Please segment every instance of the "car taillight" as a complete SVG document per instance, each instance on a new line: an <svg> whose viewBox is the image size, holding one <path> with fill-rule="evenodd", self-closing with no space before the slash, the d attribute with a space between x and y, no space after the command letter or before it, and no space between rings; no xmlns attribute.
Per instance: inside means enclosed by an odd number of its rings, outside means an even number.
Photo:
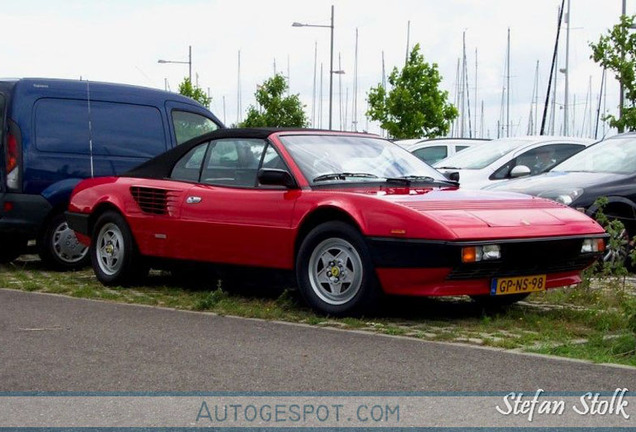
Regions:
<svg viewBox="0 0 636 432"><path fill-rule="evenodd" d="M11 189L17 189L19 185L19 147L17 139L13 134L9 133L7 137L6 164L6 179L7 187Z"/></svg>
<svg viewBox="0 0 636 432"><path fill-rule="evenodd" d="M9 134L7 140L7 147L6 172L9 173L18 167L18 150L17 141L13 135Z"/></svg>

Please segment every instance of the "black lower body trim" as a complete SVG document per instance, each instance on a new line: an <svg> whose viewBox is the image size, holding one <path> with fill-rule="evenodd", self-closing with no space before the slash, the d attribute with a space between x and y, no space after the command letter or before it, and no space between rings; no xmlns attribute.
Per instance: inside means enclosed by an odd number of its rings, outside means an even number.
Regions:
<svg viewBox="0 0 636 432"><path fill-rule="evenodd" d="M86 214L66 211L65 215L68 225L71 229L84 235L89 236L89 219L90 215Z"/></svg>
<svg viewBox="0 0 636 432"><path fill-rule="evenodd" d="M380 238L367 238L374 265L378 268L452 268L447 280L458 280L479 279L506 276L516 276L536 274L550 274L583 270L599 258L601 253L580 253L584 238L608 237L605 235L528 239L514 239L468 242L470 241L452 242ZM471 263L462 263L461 258L463 246L497 244L501 247L501 259Z"/></svg>

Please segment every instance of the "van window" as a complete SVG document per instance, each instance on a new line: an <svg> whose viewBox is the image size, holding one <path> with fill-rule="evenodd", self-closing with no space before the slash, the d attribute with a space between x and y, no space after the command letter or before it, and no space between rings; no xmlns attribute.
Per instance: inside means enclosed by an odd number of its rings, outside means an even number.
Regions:
<svg viewBox="0 0 636 432"><path fill-rule="evenodd" d="M91 134L89 136L89 106L86 100L42 99L36 103L35 116L35 126L36 146L39 150L49 152L87 154L89 150L89 138L92 138L94 155L139 157L150 158L166 150L166 140L160 111L154 107L110 102L90 101Z"/></svg>
<svg viewBox="0 0 636 432"><path fill-rule="evenodd" d="M181 144L191 139L215 130L219 127L212 120L204 116L195 113L176 110L172 110L172 117L176 138L177 144Z"/></svg>

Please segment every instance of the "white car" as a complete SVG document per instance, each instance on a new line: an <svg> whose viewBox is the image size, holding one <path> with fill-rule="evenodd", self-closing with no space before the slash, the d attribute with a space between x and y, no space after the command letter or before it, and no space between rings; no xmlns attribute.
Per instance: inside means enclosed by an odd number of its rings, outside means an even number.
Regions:
<svg viewBox="0 0 636 432"><path fill-rule="evenodd" d="M491 141L488 139L464 138L434 138L432 139L416 139L398 140L394 142L415 155L421 160L431 165L464 149Z"/></svg>
<svg viewBox="0 0 636 432"><path fill-rule="evenodd" d="M545 136L523 136L492 140L486 145L475 146L433 164L434 167L447 176L454 172L459 172L460 187L466 189L479 189L508 179L538 174L543 172L596 141L591 139L571 137Z"/></svg>

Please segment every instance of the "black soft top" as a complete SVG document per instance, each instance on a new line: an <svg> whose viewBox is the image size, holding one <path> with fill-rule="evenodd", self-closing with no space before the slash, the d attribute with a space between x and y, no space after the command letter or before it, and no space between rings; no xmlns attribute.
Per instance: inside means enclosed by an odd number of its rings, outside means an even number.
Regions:
<svg viewBox="0 0 636 432"><path fill-rule="evenodd" d="M208 141L226 138L265 139L276 132L287 131L307 131L307 129L258 128L227 128L225 129L219 129L192 139L169 150L122 174L123 177L128 177L158 179L163 179L169 177L175 163L193 148L202 143Z"/></svg>

